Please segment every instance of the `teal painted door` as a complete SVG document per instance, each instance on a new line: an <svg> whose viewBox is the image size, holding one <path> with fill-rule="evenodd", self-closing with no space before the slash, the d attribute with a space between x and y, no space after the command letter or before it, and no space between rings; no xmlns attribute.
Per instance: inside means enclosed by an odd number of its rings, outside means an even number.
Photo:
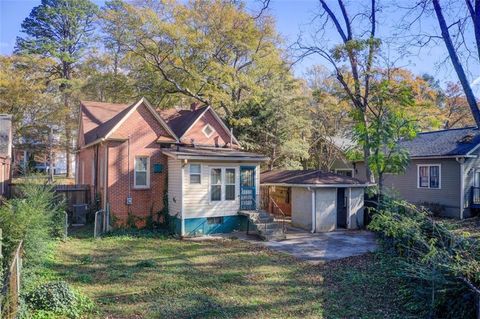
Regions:
<svg viewBox="0 0 480 319"><path fill-rule="evenodd" d="M256 194L255 171L255 167L246 167L242 166L240 169L240 210L256 210Z"/></svg>

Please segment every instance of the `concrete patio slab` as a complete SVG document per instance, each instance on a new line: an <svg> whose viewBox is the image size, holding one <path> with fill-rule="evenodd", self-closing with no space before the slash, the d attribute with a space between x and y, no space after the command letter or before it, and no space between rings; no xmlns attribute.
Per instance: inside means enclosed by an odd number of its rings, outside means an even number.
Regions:
<svg viewBox="0 0 480 319"><path fill-rule="evenodd" d="M375 234L371 232L362 230L353 230L337 231L321 233L312 233L297 229L289 229L286 240L265 242L259 240L254 236L238 232L223 237L235 237L255 244L264 246L276 251L289 254L295 257L313 264L317 264L333 260L356 256L375 251L378 247L377 244Z"/></svg>

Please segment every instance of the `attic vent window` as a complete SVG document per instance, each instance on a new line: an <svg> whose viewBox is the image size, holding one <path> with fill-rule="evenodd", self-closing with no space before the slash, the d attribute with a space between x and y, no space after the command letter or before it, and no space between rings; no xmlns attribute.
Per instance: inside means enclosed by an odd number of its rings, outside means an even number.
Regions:
<svg viewBox="0 0 480 319"><path fill-rule="evenodd" d="M206 137L208 138L216 131L208 124L202 129L204 130L202 130Z"/></svg>

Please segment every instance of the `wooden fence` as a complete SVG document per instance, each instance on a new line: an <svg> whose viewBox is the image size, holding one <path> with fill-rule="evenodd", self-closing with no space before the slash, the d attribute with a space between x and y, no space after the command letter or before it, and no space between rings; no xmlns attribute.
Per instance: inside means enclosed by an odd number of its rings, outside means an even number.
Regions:
<svg viewBox="0 0 480 319"><path fill-rule="evenodd" d="M16 249L6 273L5 278L3 282L3 286L0 293L0 318L8 319L12 319L16 318L19 306L20 284L22 264L23 242L22 240L18 245ZM1 236L0 241L1 243Z"/></svg>
<svg viewBox="0 0 480 319"><path fill-rule="evenodd" d="M80 204L90 204L91 200L91 194L89 185L69 185L67 184L63 185L55 185L55 191L60 197L65 200L66 205L66 209L69 213L73 212L73 206ZM19 196L19 190L20 184L10 184L10 191L11 197Z"/></svg>

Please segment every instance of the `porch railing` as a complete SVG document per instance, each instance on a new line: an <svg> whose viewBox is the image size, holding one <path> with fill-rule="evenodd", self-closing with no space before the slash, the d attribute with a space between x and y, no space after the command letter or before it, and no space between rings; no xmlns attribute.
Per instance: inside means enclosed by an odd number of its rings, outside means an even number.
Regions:
<svg viewBox="0 0 480 319"><path fill-rule="evenodd" d="M286 215L271 196L268 196L268 198L263 198L261 202L261 205L263 209L273 215L273 216L276 221L281 223L282 229L282 230L285 234L287 230L287 226L286 221L287 217Z"/></svg>

